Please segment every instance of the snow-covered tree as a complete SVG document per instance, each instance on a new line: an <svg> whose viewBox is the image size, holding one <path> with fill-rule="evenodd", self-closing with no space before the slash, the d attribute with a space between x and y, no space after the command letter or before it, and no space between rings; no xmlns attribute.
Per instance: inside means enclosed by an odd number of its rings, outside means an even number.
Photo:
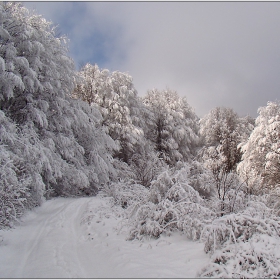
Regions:
<svg viewBox="0 0 280 280"><path fill-rule="evenodd" d="M241 175L248 183L251 188L254 188L257 179L260 187L274 188L280 184L280 104L276 102L268 102L266 107L261 107L258 111L259 115L256 120L256 125L247 142L242 147L243 155L242 162L238 165L238 170Z"/></svg>
<svg viewBox="0 0 280 280"><path fill-rule="evenodd" d="M199 139L198 134L198 118L194 112L194 111L187 102L186 98L182 98L174 91L168 89L164 90L153 89L153 90L148 91L143 100L144 103L152 113L152 118L147 136L148 139L154 143L156 151L159 152L160 157L165 160L169 164L173 165L178 161L185 161L190 160L195 153L195 149Z"/></svg>
<svg viewBox="0 0 280 280"><path fill-rule="evenodd" d="M12 121L8 119L2 111L0 111L0 187L0 228L8 226L12 226L14 221L21 216L26 208L31 204L30 197L30 191L29 187L31 179L29 174L25 174L26 168L24 164L24 159L16 153L27 145L26 140L21 137L19 137L16 125L12 123ZM13 145L14 150L9 149Z"/></svg>
<svg viewBox="0 0 280 280"><path fill-rule="evenodd" d="M48 196L53 189L57 194L78 194L82 192L91 193L96 191L98 184L109 181L114 175L114 170L111 164L113 150L117 148L114 142L108 135L105 129L101 127L102 117L98 110L88 106L85 102L74 100L70 97L74 88L75 69L72 59L68 57L67 43L65 38L57 38L52 24L40 16L31 13L19 3L0 3L0 85L1 139L1 143L8 154L5 158L12 170L15 165L15 158L23 167L22 174L9 172L12 176L16 175L19 182L24 177L32 181L28 183L29 192L38 205L44 196ZM8 127L7 123L13 123L16 127L9 137L4 137ZM6 179L7 183L13 177ZM13 137L18 140L12 142Z"/></svg>
<svg viewBox="0 0 280 280"><path fill-rule="evenodd" d="M133 155L130 161L130 165L133 171L135 180L140 184L144 186L149 187L152 181L156 179L156 178L159 174L161 172L166 168L166 164L160 159L159 159L157 154L152 150L150 146L148 147L150 148L146 150L144 149L143 153L139 154L137 153ZM150 153L147 152L150 151Z"/></svg>
<svg viewBox="0 0 280 280"><path fill-rule="evenodd" d="M225 202L230 198L229 193L232 188L236 188L238 189L243 185L236 173L236 169L237 165L241 160L242 153L239 147L240 144L245 142L253 128L252 121L249 117L243 118L239 118L237 114L232 109L227 108L218 107L210 111L210 113L200 120L200 132L203 139L204 146L200 152L204 165L211 170L215 181L217 196L221 203L221 207L222 215L225 210Z"/></svg>
<svg viewBox="0 0 280 280"><path fill-rule="evenodd" d="M86 64L79 73L79 76L76 80L76 84L73 96L81 99L87 102L92 106L98 108L102 114L103 120L102 124L108 127L109 134L116 142L120 147L120 151L115 155L127 163L135 151L135 148L143 138L143 131L142 127L145 126L143 118L141 117L143 109L145 109L137 95L137 92L133 86L132 79L128 74L117 71L111 73L106 69L102 70L96 65Z"/></svg>
<svg viewBox="0 0 280 280"><path fill-rule="evenodd" d="M218 107L210 111L210 113L200 120L200 131L205 143L206 149L210 153L209 157L216 157L221 161L218 165L224 169L226 173L236 170L236 165L240 162L241 158L241 152L238 145L248 138L253 127L250 124L248 117L244 118L239 118L237 114L233 110L229 108Z"/></svg>

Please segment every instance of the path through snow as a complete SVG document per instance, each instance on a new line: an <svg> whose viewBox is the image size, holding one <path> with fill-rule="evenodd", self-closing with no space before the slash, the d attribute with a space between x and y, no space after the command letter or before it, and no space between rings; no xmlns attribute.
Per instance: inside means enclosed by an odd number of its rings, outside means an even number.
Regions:
<svg viewBox="0 0 280 280"><path fill-rule="evenodd" d="M170 237L161 237L156 240L142 241L126 241L127 232L115 229L120 229L121 212L113 211L108 199L97 197L91 198L57 198L46 202L40 207L28 213L24 218L22 224L15 229L8 231L0 231L3 240L0 244L0 278L195 278L198 270L208 263L209 259L203 250L203 244L190 241L185 237L175 233Z"/></svg>

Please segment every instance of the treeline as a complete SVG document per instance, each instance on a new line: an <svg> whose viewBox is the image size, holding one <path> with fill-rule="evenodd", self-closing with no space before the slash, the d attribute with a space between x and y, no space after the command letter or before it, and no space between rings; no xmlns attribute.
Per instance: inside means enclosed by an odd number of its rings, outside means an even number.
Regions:
<svg viewBox="0 0 280 280"><path fill-rule="evenodd" d="M101 186L120 180L132 180L148 188L153 180L164 170L176 167L179 163L197 161L212 174L218 199L225 200L233 175L244 181L250 193L262 191L266 188L275 188L279 182L279 104L271 102L265 107L259 109L259 116L256 121L249 117L241 118L230 108L216 108L200 120L185 98L180 97L176 91L152 89L143 98L139 97L130 76L118 71L112 72L87 63L79 72L75 72L73 60L68 56L66 38L57 38L53 26L40 16L32 14L19 3L1 3L1 46L0 51L1 107L1 193L3 218L11 219L10 214L15 218L19 215L18 210L8 207L12 198L24 208L40 204L43 198L59 195L91 195L96 193ZM209 196L203 186L198 186L205 197Z"/></svg>

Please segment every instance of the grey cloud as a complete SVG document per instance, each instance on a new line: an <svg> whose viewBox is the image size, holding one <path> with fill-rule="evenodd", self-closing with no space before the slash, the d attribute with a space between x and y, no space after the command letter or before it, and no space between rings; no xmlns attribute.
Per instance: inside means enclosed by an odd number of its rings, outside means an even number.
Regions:
<svg viewBox="0 0 280 280"><path fill-rule="evenodd" d="M280 37L278 33L280 29L280 3L276 2L83 2L79 5L85 5L83 17L78 18L73 13L73 27L70 40L75 48L76 59L93 58L96 46L93 42L92 48L82 46L82 41L93 40L92 33L103 34L109 39L102 41L101 47L104 54L104 61L99 67L127 72L133 77L135 85L140 95L144 95L148 89L155 87L160 88L170 87L186 97L198 114L202 116L216 106L223 106L230 107L242 115L249 114L256 117L258 107L266 105L267 101L278 99L280 82L278 75L280 68ZM49 15L58 18L58 13L49 5Z"/></svg>

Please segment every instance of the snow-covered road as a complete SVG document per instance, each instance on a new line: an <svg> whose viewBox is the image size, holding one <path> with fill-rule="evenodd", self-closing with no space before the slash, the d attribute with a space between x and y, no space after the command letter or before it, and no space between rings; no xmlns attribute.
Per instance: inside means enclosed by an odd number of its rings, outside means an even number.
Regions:
<svg viewBox="0 0 280 280"><path fill-rule="evenodd" d="M137 241L126 241L126 232L118 230L121 220L117 212L112 210L108 201L99 197L91 198L57 198L46 202L40 207L30 212L25 216L21 225L10 231L0 231L0 236L4 240L0 244L0 278L192 278L196 277L196 272L210 260L203 250L203 244L189 241L183 236L175 234L170 237L164 237L143 242Z"/></svg>

